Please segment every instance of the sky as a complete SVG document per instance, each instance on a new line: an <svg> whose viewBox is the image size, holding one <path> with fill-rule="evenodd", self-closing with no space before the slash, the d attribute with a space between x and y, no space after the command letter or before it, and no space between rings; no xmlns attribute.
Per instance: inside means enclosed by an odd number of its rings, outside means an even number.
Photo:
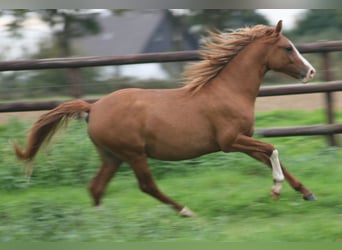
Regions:
<svg viewBox="0 0 342 250"><path fill-rule="evenodd" d="M260 9L256 11L264 15L269 21L271 25L275 25L281 18L283 21L283 27L286 31L286 29L290 29L294 27L297 20L301 18L303 14L306 10L304 9Z"/></svg>

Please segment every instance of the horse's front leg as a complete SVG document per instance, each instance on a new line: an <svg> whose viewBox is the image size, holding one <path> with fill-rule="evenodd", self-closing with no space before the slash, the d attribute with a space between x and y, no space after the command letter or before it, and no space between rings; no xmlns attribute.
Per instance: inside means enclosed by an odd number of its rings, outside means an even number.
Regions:
<svg viewBox="0 0 342 250"><path fill-rule="evenodd" d="M279 160L278 150L272 145L264 142L259 141L251 137L243 135L239 135L235 141L232 146L233 150L242 152L264 163L269 166L272 170L274 183L271 192L273 199L278 199L282 188L282 183L285 178L292 187L297 191L302 192L304 200L315 200L315 198L309 190L282 165Z"/></svg>

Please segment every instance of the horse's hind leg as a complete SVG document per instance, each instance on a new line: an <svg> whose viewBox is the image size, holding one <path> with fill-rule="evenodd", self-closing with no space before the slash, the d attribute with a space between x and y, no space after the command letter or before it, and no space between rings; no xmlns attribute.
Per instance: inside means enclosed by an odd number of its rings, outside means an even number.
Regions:
<svg viewBox="0 0 342 250"><path fill-rule="evenodd" d="M303 195L303 199L307 200L312 201L316 200L315 196L295 177L290 173L288 171L283 165L281 165L285 178L287 181L292 187L294 189L297 191L302 193Z"/></svg>
<svg viewBox="0 0 342 250"><path fill-rule="evenodd" d="M119 167L121 163L121 161L116 159L112 157L106 157L102 156L102 163L100 168L97 174L92 180L89 184L88 187L90 193L93 199L94 205L97 206L99 205L105 189L107 185L114 175Z"/></svg>
<svg viewBox="0 0 342 250"><path fill-rule="evenodd" d="M281 168L283 172L284 176L286 180L291 186L293 189L297 191L302 193L303 197L303 199L308 200L315 200L315 198L309 190L294 176L284 167L282 163L279 164L281 164ZM264 154L259 152L255 152L253 153L247 154L254 158L264 163L270 167L271 169L272 167L271 163L269 160L266 154Z"/></svg>
<svg viewBox="0 0 342 250"><path fill-rule="evenodd" d="M188 217L192 217L197 215L191 211L191 210L177 203L162 193L158 188L153 178L148 166L146 157L142 156L139 156L129 162L131 166L139 183L139 186L142 191L148 194L162 202L169 205L177 211L178 211L181 216Z"/></svg>
<svg viewBox="0 0 342 250"><path fill-rule="evenodd" d="M240 135L232 146L233 149L238 151L243 152L260 161L265 163L271 168L273 172L274 184L272 190L272 196L275 200L279 197L282 186L282 180L285 178L294 189L302 193L305 200L315 200L315 198L310 191L301 184L299 180L289 173L280 162L278 156L278 152L273 145L263 142L257 140L248 136Z"/></svg>

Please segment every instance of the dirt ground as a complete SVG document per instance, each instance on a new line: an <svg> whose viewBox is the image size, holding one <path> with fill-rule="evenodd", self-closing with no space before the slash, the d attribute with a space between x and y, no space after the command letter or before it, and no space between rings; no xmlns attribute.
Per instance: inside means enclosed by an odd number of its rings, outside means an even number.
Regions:
<svg viewBox="0 0 342 250"><path fill-rule="evenodd" d="M325 94L318 93L316 94L288 95L286 96L262 97L257 98L256 107L256 112L267 112L275 110L306 110L310 111L312 110L323 109L325 106ZM8 122L11 117L16 117L23 120L34 120L46 111L37 111L33 112L26 112L4 113L0 113L0 124L4 124ZM342 109L342 92L337 92L333 93L334 105L335 110Z"/></svg>
<svg viewBox="0 0 342 250"><path fill-rule="evenodd" d="M284 96L262 97L257 98L256 107L256 112L265 112L275 110L305 110L310 111L320 109L324 109L326 105L326 95L323 93L317 93L313 94L290 95ZM334 101L333 105L336 110L342 109L342 92L333 92L333 101Z"/></svg>

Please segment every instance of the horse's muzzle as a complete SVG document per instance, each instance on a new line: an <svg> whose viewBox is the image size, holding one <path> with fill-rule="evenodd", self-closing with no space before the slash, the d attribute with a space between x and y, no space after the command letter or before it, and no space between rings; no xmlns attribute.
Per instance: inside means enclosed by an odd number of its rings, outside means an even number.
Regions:
<svg viewBox="0 0 342 250"><path fill-rule="evenodd" d="M302 80L303 83L306 83L313 79L315 75L316 71L313 67L310 67L304 76Z"/></svg>

